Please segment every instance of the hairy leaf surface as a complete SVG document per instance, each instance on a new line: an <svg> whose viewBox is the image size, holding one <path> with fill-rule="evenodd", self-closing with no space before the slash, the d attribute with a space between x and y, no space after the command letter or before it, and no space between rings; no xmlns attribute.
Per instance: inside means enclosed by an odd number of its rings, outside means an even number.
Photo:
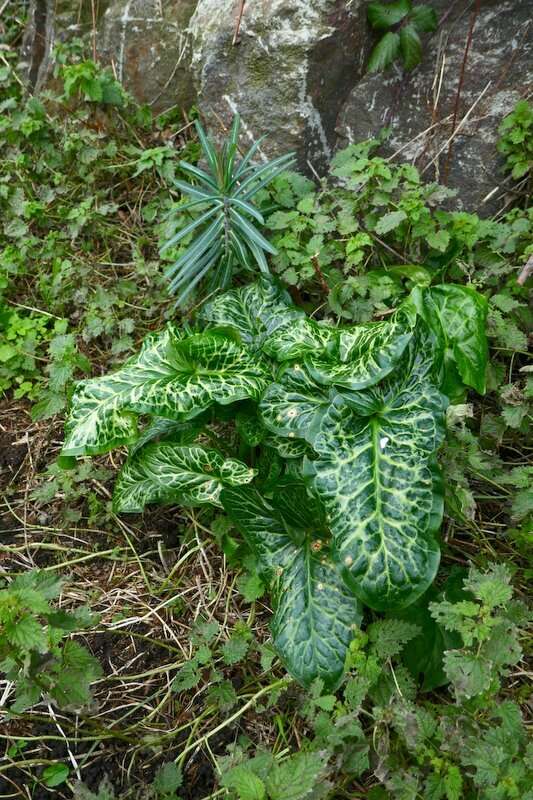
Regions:
<svg viewBox="0 0 533 800"><path fill-rule="evenodd" d="M288 671L303 685L308 686L317 678L322 679L327 690L335 688L342 676L347 650L355 629L360 624L362 616L360 605L342 579L321 531L300 530L290 527L278 509L251 487L241 487L234 489L225 489L220 497L227 513L246 538L257 556L263 571L270 580L273 594L274 615L271 625L274 644ZM294 522L295 508L290 521ZM283 500L284 505L289 501L286 496ZM298 497L296 493L293 506Z"/></svg>
<svg viewBox="0 0 533 800"><path fill-rule="evenodd" d="M380 401L379 410L366 417L356 415L345 397L337 396L322 418L313 446L318 455L316 460L306 460L304 468L314 490L325 506L334 539L334 552L342 567L345 580L361 600L377 610L402 607L414 601L433 581L439 562L439 548L435 538L442 516L442 498L433 456L443 437L445 400L428 379L427 374L431 355L417 353L411 365L403 361L404 368L378 387L373 388L374 406Z"/></svg>
<svg viewBox="0 0 533 800"><path fill-rule="evenodd" d="M123 368L109 375L80 382L73 397L71 411L66 426L65 444L62 452L64 456L103 453L119 445L133 443L137 437L136 414L150 414L176 420L186 420L195 417L215 402L223 405L247 398L257 399L266 385L265 372L257 358L253 358L247 349L219 331L209 331L182 339L175 326L169 325L163 332L149 336L143 345L139 355L129 360Z"/></svg>
<svg viewBox="0 0 533 800"><path fill-rule="evenodd" d="M120 472L114 491L114 508L117 513L122 512L137 513L142 511L147 504L157 502L177 502L192 506L208 504L219 506L219 495L224 485L232 486L251 482L255 474L254 470L250 469L243 463L234 459L226 459L216 450L195 446L180 446L173 443L163 442L154 444L149 444L128 460Z"/></svg>

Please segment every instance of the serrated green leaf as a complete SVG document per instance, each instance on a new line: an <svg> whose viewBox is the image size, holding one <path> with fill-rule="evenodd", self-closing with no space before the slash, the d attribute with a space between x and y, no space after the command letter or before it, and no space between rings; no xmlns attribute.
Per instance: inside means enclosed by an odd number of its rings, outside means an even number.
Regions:
<svg viewBox="0 0 533 800"><path fill-rule="evenodd" d="M48 645L48 639L45 628L40 624L38 620L29 615L25 615L14 621L7 622L4 629L5 635L8 641L14 646L26 651L36 650L42 653L46 652Z"/></svg>
<svg viewBox="0 0 533 800"><path fill-rule="evenodd" d="M221 499L227 513L246 538L257 557L263 573L271 583L273 597L274 615L271 626L275 648L287 669L302 685L308 686L317 678L321 678L327 689L335 688L342 676L347 651L355 627L361 623L361 608L342 580L330 556L328 544L304 531L305 521L299 530L289 528L278 510L254 489L250 487L223 490Z"/></svg>
<svg viewBox="0 0 533 800"><path fill-rule="evenodd" d="M153 784L154 789L161 795L173 795L182 786L183 778L181 768L173 762L167 762L159 767L156 773Z"/></svg>
<svg viewBox="0 0 533 800"><path fill-rule="evenodd" d="M259 346L266 337L288 322L304 317L304 312L293 305L289 295L272 279L264 277L253 283L228 292L203 306L198 319L203 323L228 326L236 329L245 343Z"/></svg>
<svg viewBox="0 0 533 800"><path fill-rule="evenodd" d="M406 15L410 13L412 6L411 0L396 0L393 2L373 2L368 5L367 12L368 19L372 27L379 30L386 29L399 23Z"/></svg>
<svg viewBox="0 0 533 800"><path fill-rule="evenodd" d="M140 354L127 362L123 368L106 376L81 382L78 386L73 398L71 411L65 427L65 440L62 456L103 453L121 444L132 444L137 438L137 414L148 414L183 421L197 416L215 402L223 405L247 398L258 398L265 385L265 373L260 363L242 346L221 332L211 331L182 338L174 326L170 325L161 333L149 336L143 345Z"/></svg>
<svg viewBox="0 0 533 800"><path fill-rule="evenodd" d="M222 780L222 785L227 788L232 789L237 793L239 800L265 800L266 796L266 792L264 782L248 768L244 765L238 765L225 774Z"/></svg>
<svg viewBox="0 0 533 800"><path fill-rule="evenodd" d="M182 446L166 442L148 445L129 458L123 467L116 482L113 499L114 510L118 513L140 513L148 503L179 503L192 506L208 504L219 506L219 495L224 485L232 486L252 482L255 471L236 459L225 459L218 451L197 446Z"/></svg>
<svg viewBox="0 0 533 800"><path fill-rule="evenodd" d="M266 786L270 800L301 800L310 794L316 783L324 766L324 756L318 752L299 752L280 764L274 764L267 780Z"/></svg>
<svg viewBox="0 0 533 800"><path fill-rule="evenodd" d="M407 219L407 215L405 211L399 210L390 212L379 218L374 231L379 235L384 235L398 227L403 221Z"/></svg>
<svg viewBox="0 0 533 800"><path fill-rule="evenodd" d="M344 577L354 592L364 603L380 611L408 605L424 592L433 580L439 563L439 548L435 539L442 517L442 494L433 455L443 439L446 401L430 380L434 357L426 339L426 351L413 345L410 355L393 376L364 393L353 392L351 398L338 396L323 416L312 446L318 455L315 460L305 459L304 469L312 488L325 507L334 542L334 552L343 570ZM358 394L364 394L363 411L368 404L372 416L364 417L355 414L350 405L361 411Z"/></svg>
<svg viewBox="0 0 533 800"><path fill-rule="evenodd" d="M422 56L422 44L416 28L414 24L408 24L401 28L400 33L400 49L404 67L408 72L420 63Z"/></svg>
<svg viewBox="0 0 533 800"><path fill-rule="evenodd" d="M438 18L434 9L427 5L420 5L413 8L410 14L410 20L419 33L428 32L434 32L438 26Z"/></svg>
<svg viewBox="0 0 533 800"><path fill-rule="evenodd" d="M368 72L372 73L381 71L389 67L394 60L398 55L400 51L400 38L398 34L394 32L387 32L381 39L374 48L370 56L367 68Z"/></svg>
<svg viewBox="0 0 533 800"><path fill-rule="evenodd" d="M486 691L490 686L493 676L490 662L473 654L457 650L446 651L444 658L444 670L455 691L456 696L458 700L467 700Z"/></svg>
<svg viewBox="0 0 533 800"><path fill-rule="evenodd" d="M384 661L399 654L403 649L405 645L417 636L420 632L419 626L408 621L397 619L384 619L371 624L368 629L369 640L379 659Z"/></svg>

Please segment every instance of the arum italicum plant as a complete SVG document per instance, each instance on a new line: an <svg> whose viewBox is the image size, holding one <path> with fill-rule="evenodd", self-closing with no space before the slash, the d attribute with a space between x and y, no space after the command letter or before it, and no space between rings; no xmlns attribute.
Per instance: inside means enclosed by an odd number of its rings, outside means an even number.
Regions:
<svg viewBox="0 0 533 800"><path fill-rule="evenodd" d="M150 503L210 505L225 511L256 561L257 570L270 588L274 613L271 625L274 645L287 670L305 686L319 677L330 690L342 679L347 652L365 605L379 611L404 608L419 598L433 582L439 565L439 533L443 512L442 480L436 456L444 435L447 399L468 386L484 392L487 349L485 334L486 301L472 288L453 285L416 288L388 320L341 328L311 320L270 277L261 277L256 283L220 295L203 307L192 330L171 324L146 339L140 352L116 372L79 383L73 398L63 451L64 456L95 455L125 444L130 452L116 483L113 500L116 513L139 513ZM221 447L211 447L213 430ZM151 420L141 428L139 422L146 414Z"/></svg>
<svg viewBox="0 0 533 800"><path fill-rule="evenodd" d="M251 272L257 266L262 273L270 273L264 252L275 255L277 251L255 226L264 224L263 216L253 203L254 196L295 160L291 153L258 165L252 163L264 138L259 139L242 158L238 161L238 139L241 119L235 115L229 136L221 149L217 149L207 136L200 122L195 123L208 171L181 160L180 168L190 175L193 182L175 181L176 188L192 199L174 209L178 215L188 212L193 219L173 235L163 246L161 253L186 241L187 237L195 236L191 244L167 270L165 275L170 279L169 289L172 294L177 294L177 304L182 306L203 279L209 277L208 292L227 288L236 266Z"/></svg>

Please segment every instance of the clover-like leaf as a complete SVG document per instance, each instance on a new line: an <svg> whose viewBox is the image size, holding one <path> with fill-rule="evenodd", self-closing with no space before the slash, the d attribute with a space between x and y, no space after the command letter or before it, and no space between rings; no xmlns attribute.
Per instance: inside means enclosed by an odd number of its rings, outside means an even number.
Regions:
<svg viewBox="0 0 533 800"><path fill-rule="evenodd" d="M197 446L182 446L167 442L146 445L126 462L120 473L115 486L113 501L115 512L140 513L148 503L179 503L190 506L210 504L220 506L219 497L223 487L250 483L256 472L237 459L225 459L218 451Z"/></svg>
<svg viewBox="0 0 533 800"><path fill-rule="evenodd" d="M223 405L249 398L258 399L266 385L265 372L259 360L251 355L246 348L221 331L209 331L184 338L174 326L169 325L163 332L149 336L144 343L139 355L129 360L123 368L109 375L80 382L73 397L71 410L66 425L62 456L92 455L106 452L119 445L134 443L137 438L137 414L147 414L182 421L194 418L215 402Z"/></svg>
<svg viewBox="0 0 533 800"><path fill-rule="evenodd" d="M306 687L319 677L329 691L336 687L343 673L346 654L355 629L360 624L362 617L361 606L343 580L331 555L326 533L316 527L312 530L291 527L278 508L263 497L252 486L223 490L221 500L226 511L236 526L240 529L258 558L259 567L271 583L273 597L274 615L271 625L274 645L288 671ZM295 494L290 522L295 522L299 494ZM309 520L304 517L301 526L308 526ZM289 499L283 499L284 507Z"/></svg>
<svg viewBox="0 0 533 800"><path fill-rule="evenodd" d="M319 456L314 460L306 460L304 470L310 479L312 488L325 507L334 541L334 552L342 567L345 580L363 602L377 610L400 608L414 601L433 581L439 562L439 547L435 537L442 518L442 494L433 455L443 439L445 399L429 380L432 353L419 351L416 344L411 349L412 353L390 379L371 390L375 400L363 407L370 412L370 416L359 416L348 397L338 395L323 416L312 446Z"/></svg>
<svg viewBox="0 0 533 800"><path fill-rule="evenodd" d="M272 279L263 277L253 283L237 289L229 291L211 301L203 307L199 315L199 320L203 323L233 327L238 331L244 343L259 346L265 338L289 321L298 319L304 316L304 312L293 305L289 295Z"/></svg>

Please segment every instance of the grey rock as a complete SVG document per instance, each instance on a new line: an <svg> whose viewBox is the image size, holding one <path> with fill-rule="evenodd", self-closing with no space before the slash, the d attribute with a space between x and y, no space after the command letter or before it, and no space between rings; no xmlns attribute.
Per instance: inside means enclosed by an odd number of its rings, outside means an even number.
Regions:
<svg viewBox="0 0 533 800"><path fill-rule="evenodd" d="M199 105L214 134L222 136L230 124L233 114L238 111L242 117L244 134L249 144L264 134L269 134L260 152L263 158L295 150L300 168L322 172L328 164L335 141L335 124L338 113L351 88L363 72L367 51L366 2L358 0L249 0L245 3L237 43L233 43L241 0L200 0L190 22L193 39L193 70L199 93Z"/></svg>
<svg viewBox="0 0 533 800"><path fill-rule="evenodd" d="M195 100L196 95L190 69L191 51L188 29L189 20L198 0L171 0L164 3L160 0L114 0L107 9L99 26L97 39L99 56L104 62L112 65L118 77L139 102L149 103L155 111L162 111L174 106L188 110Z"/></svg>
<svg viewBox="0 0 533 800"><path fill-rule="evenodd" d="M399 153L401 159L413 161L429 177L439 179L458 191L456 205L488 214L501 205L505 177L496 146L500 121L533 86L533 31L530 0L483 1L474 26L471 46L466 63L454 131L453 119L461 71L470 24L473 4L464 0L454 4L438 0L431 4L441 12L449 11L438 31L425 43L423 63L406 78L394 67L384 74L369 75L357 83L340 114L337 129L339 136L338 147L374 136L386 125L391 126L391 135L385 147L387 154Z"/></svg>
<svg viewBox="0 0 533 800"><path fill-rule="evenodd" d="M108 7L110 0L80 0L75 4L70 0L30 0L28 8L28 19L23 40L19 69L32 88L38 91L49 81L53 65L51 56L54 46L58 41L65 41L74 36L80 36L92 30Z"/></svg>

